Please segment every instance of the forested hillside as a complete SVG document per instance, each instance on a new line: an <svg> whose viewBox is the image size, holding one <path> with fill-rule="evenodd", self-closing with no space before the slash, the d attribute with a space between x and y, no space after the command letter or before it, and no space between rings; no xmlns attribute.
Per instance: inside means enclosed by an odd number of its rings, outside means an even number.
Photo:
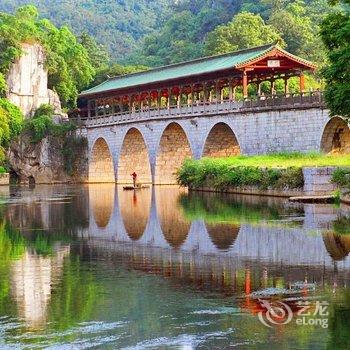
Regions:
<svg viewBox="0 0 350 350"><path fill-rule="evenodd" d="M282 0L140 0L88 0L65 1L47 0L1 0L0 11L14 12L17 7L29 3L36 4L42 17L48 18L57 25L67 24L76 34L86 32L95 38L97 42L105 45L114 61L151 66L167 64L198 57L260 44L270 40L278 41L290 51L320 63L324 62L324 55L318 34L320 22L330 9L326 0L298 0L294 1Z"/></svg>
<svg viewBox="0 0 350 350"><path fill-rule="evenodd" d="M96 38L99 43L103 43L108 49L112 57L116 59L122 58L136 48L140 40L146 35L154 31L159 30L165 20L170 15L169 4L173 1L165 0L87 0L62 1L52 0L0 0L0 11L9 12L14 13L17 7L29 4L35 5L38 9L42 18L48 18L57 26L67 25L76 35L85 32Z"/></svg>

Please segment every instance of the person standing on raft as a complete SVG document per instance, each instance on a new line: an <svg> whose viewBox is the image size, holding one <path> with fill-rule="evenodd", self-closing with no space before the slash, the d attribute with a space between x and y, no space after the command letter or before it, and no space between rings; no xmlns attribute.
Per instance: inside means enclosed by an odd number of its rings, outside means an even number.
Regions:
<svg viewBox="0 0 350 350"><path fill-rule="evenodd" d="M136 172L134 172L131 174L133 181L133 185L135 189L136 187L137 180L137 176Z"/></svg>

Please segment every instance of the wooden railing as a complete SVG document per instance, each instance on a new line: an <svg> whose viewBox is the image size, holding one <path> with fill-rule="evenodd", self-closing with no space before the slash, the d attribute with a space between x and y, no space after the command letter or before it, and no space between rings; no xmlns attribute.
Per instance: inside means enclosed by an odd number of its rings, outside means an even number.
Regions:
<svg viewBox="0 0 350 350"><path fill-rule="evenodd" d="M247 99L240 101L232 101L226 100L215 102L199 102L189 106L179 106L175 105L163 108L148 108L132 112L128 111L110 115L102 115L89 118L74 118L78 125L84 125L88 127L111 125L136 121L154 120L159 119L180 117L187 116L196 116L222 114L232 112L236 112L240 110L255 110L276 108L277 109L284 108L311 107L324 107L324 101L322 92L318 91L309 93L297 94L280 95L268 96L263 96Z"/></svg>

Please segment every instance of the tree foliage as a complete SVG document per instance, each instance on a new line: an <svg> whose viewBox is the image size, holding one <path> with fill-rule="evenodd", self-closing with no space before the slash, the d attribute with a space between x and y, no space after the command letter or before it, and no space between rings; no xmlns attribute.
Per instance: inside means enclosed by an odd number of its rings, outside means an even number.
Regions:
<svg viewBox="0 0 350 350"><path fill-rule="evenodd" d="M14 12L17 7L25 4L32 3L38 7L43 17L49 18L57 25L67 24L79 38L79 42L87 49L93 66L99 70L105 59L107 50L113 62L118 64L156 66L173 63L204 56L207 37L219 26L228 25L238 13L247 12L260 16L266 24L272 26L286 44L286 48L293 53L321 64L325 63L325 57L319 37L319 24L329 11L327 0L239 0L235 1L227 0L185 0L170 2L166 0L141 0L136 2L132 0L107 0L102 2L97 0L83 1L84 0L58 2L53 0L3 0L0 4L0 9ZM91 36L95 39L98 44L90 42Z"/></svg>
<svg viewBox="0 0 350 350"><path fill-rule="evenodd" d="M25 131L30 135L32 143L38 143L44 138L51 135L59 137L64 136L69 132L75 130L76 126L71 123L65 123L59 124L54 122L53 118L54 110L52 106L47 104L43 104L38 108L34 114L33 118L25 120Z"/></svg>
<svg viewBox="0 0 350 350"><path fill-rule="evenodd" d="M0 98L0 163L5 159L5 149L9 144L10 140L18 136L22 130L23 120L23 116L19 108L14 105L4 98Z"/></svg>
<svg viewBox="0 0 350 350"><path fill-rule="evenodd" d="M238 13L227 25L220 25L213 31L209 33L205 45L205 54L210 55L223 53L265 44L278 42L283 45L283 40L273 26L265 24L265 23L261 16L246 12Z"/></svg>
<svg viewBox="0 0 350 350"><path fill-rule="evenodd" d="M347 118L350 118L350 66L350 14L349 9L345 7L345 8L342 12L336 11L328 15L326 19L323 21L321 33L322 39L327 49L329 64L323 69L323 73L326 83L325 96L327 103L332 115L341 115ZM350 1L343 1L349 5ZM337 3L335 0L333 4Z"/></svg>
<svg viewBox="0 0 350 350"><path fill-rule="evenodd" d="M49 18L57 26L67 25L77 36L84 32L97 39L98 42L105 45L114 61L125 58L132 51L138 47L144 36L159 30L166 18L170 17L172 2L167 0L88 0L61 1L53 0L0 0L0 11L4 11L14 13L18 7L30 4L35 5L40 11L42 18Z"/></svg>

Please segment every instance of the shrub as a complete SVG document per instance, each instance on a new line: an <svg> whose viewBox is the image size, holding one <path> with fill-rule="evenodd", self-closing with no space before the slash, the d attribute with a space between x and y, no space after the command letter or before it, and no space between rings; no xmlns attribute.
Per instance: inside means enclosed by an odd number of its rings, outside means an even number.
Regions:
<svg viewBox="0 0 350 350"><path fill-rule="evenodd" d="M54 114L54 107L49 104L42 104L35 112L33 117L34 119L43 116L47 116L52 117Z"/></svg>
<svg viewBox="0 0 350 350"><path fill-rule="evenodd" d="M4 98L0 98L0 161L3 161L5 158L5 150L8 146L11 139L16 137L21 131L23 126L23 116L19 108L14 105Z"/></svg>
<svg viewBox="0 0 350 350"><path fill-rule="evenodd" d="M203 186L208 187L213 187L219 189L225 189L229 187L238 187L255 186L261 189L291 189L303 187L304 183L302 168L295 167L283 168L266 168L255 166L233 166L223 160L217 159L206 159L201 161L191 160L186 160L178 172L178 182L180 185L195 188Z"/></svg>
<svg viewBox="0 0 350 350"><path fill-rule="evenodd" d="M33 143L38 143L44 138L50 135L60 137L65 135L69 132L75 130L76 126L72 123L55 124L53 120L53 115L54 111L52 105L43 104L38 108L34 114L33 118L27 120L25 126L26 130L30 135L31 139Z"/></svg>
<svg viewBox="0 0 350 350"><path fill-rule="evenodd" d="M0 73L0 96L1 98L5 98L6 97L7 87L6 81L4 75Z"/></svg>
<svg viewBox="0 0 350 350"><path fill-rule="evenodd" d="M331 181L341 188L345 188L350 189L350 169L341 168L337 168L332 175Z"/></svg>
<svg viewBox="0 0 350 350"><path fill-rule="evenodd" d="M4 168L6 167L0 166L0 174L8 173L6 172L8 171Z"/></svg>
<svg viewBox="0 0 350 350"><path fill-rule="evenodd" d="M23 128L23 124L24 118L22 113L20 109L8 100L4 98L0 98L0 113L1 113L6 117L9 129L9 139L15 138L15 137L19 135Z"/></svg>

